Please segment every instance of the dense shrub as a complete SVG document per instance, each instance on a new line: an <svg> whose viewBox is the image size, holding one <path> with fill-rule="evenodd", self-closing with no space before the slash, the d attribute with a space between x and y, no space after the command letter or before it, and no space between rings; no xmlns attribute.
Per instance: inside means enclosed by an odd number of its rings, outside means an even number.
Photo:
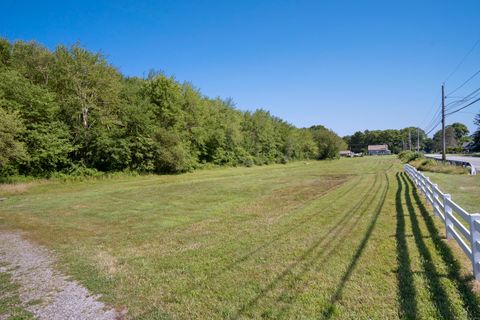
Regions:
<svg viewBox="0 0 480 320"><path fill-rule="evenodd" d="M423 158L423 154L419 152L415 152L408 150L404 151L403 151L398 154L398 157L402 162L407 163L408 163L417 159L422 158Z"/></svg>
<svg viewBox="0 0 480 320"><path fill-rule="evenodd" d="M468 174L470 169L460 166L452 165L448 163L443 163L439 161L432 159L417 160L419 161L416 163L412 163L418 170L422 171L426 171L439 173L452 174Z"/></svg>

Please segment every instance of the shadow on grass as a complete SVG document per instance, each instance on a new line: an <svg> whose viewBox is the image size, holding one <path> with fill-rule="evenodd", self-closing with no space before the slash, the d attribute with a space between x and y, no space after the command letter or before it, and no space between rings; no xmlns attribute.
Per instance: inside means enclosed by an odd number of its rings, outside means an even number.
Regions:
<svg viewBox="0 0 480 320"><path fill-rule="evenodd" d="M370 238L372 234L379 216L381 212L385 202L388 193L389 187L389 182L388 175L385 173L387 184L386 188L385 188L380 200L373 212L373 216L371 221L362 240L357 248L356 252L348 266L347 270L342 277L340 282L335 292L330 301L330 305L328 309L324 312L321 318L324 319L330 319L333 315L335 308L336 303L340 300L342 294L346 284L350 278Z"/></svg>
<svg viewBox="0 0 480 320"><path fill-rule="evenodd" d="M398 263L397 278L400 300L401 316L408 319L417 319L418 317L417 311L416 291L414 283L413 274L411 267L411 261L406 239L405 226L405 215L402 204L402 189L403 185L400 179L400 173L396 174L397 185L396 200L395 198L396 206L396 214L397 220L396 231L396 235L397 265Z"/></svg>
<svg viewBox="0 0 480 320"><path fill-rule="evenodd" d="M315 255L313 255L314 251L321 246L328 247L330 242L337 241L341 242L350 232L345 232L348 222L352 220L356 212L361 208L362 204L365 204L365 199L363 196L354 206L353 208L346 210L344 216L325 234L315 241L315 243L310 246L297 261L290 265L271 282L249 301L242 306L232 318L238 318L243 315L257 304L259 300L265 296L279 285L279 283L285 279L288 275L292 273L292 269L297 267L309 259L309 263L304 264L301 270L301 274L305 273L313 264L317 262L317 259L323 255L325 251L321 251ZM378 179L376 175L374 182L366 193L366 195L373 194L377 193L371 191L376 187ZM344 238L331 238L328 242L327 240L330 235L341 233L339 232L344 232ZM367 207L374 200L375 196L373 196L371 200L367 203ZM355 223L350 227L353 228Z"/></svg>
<svg viewBox="0 0 480 320"><path fill-rule="evenodd" d="M222 270L220 272L216 271L216 277L234 268L239 264L244 262L254 255L271 246L276 244L278 240L282 239L286 235L296 230L308 222L319 212L316 211L311 214L306 215L304 218L299 221L294 225L286 230L278 233L266 242L258 246L249 252L245 254L228 265ZM349 195L352 190L359 186L355 184L351 184L353 185L344 191L338 196L337 201ZM321 209L325 211L331 208L334 204L334 202L330 202L327 206Z"/></svg>
<svg viewBox="0 0 480 320"><path fill-rule="evenodd" d="M254 255L266 248L274 244L284 236L294 231L303 225L310 221L311 218L319 213L315 212L314 213L307 215L301 220L290 228L284 231L277 234L268 241L258 246L252 250L240 257L235 260L221 270L215 270L215 275L218 276L222 274L227 271L231 270L239 264L247 260ZM346 196L349 196L351 191L359 187L356 183L352 183L352 186L342 192L337 198L321 210L329 210L335 203L342 199ZM388 168L383 171L388 172L393 166L393 162ZM377 168L380 166L380 162L374 167ZM376 174L377 170L373 172L368 174Z"/></svg>
<svg viewBox="0 0 480 320"><path fill-rule="evenodd" d="M460 263L455 258L450 248L442 239L434 222L432 217L421 200L418 192L413 183L409 178L404 180L408 180L408 184L413 190L413 196L416 206L418 207L436 249L447 267L448 277L453 280L457 288L463 302L463 306L467 312L470 319L480 319L480 309L479 305L480 303L479 299L473 291L470 284L473 279L473 275L465 276L462 275Z"/></svg>
<svg viewBox="0 0 480 320"><path fill-rule="evenodd" d="M300 286L303 275L315 264L321 267L329 260L333 253L339 252L337 250L344 244L344 240L350 235L352 230L356 227L358 223L368 210L370 206L375 200L375 196L378 191L376 191L370 201L364 203L366 206L359 216L351 223L349 229L341 228L343 233L341 237L336 237L334 241L327 247L325 251L321 252L315 256L313 260L307 265L305 265L301 272L295 276L293 283L299 288L295 290L296 295L289 300L289 305L284 306L279 313L281 315L278 317L284 317L288 311L292 306L293 303L299 295L303 291ZM282 296L286 294L288 290L293 290L295 286L291 285L291 286L283 291L281 295L276 301L281 301ZM382 205L386 197L383 197L378 206ZM380 190L381 186L377 189ZM303 280L304 283L307 280ZM369 191L373 189L371 188Z"/></svg>
<svg viewBox="0 0 480 320"><path fill-rule="evenodd" d="M439 316L442 319L455 319L455 313L454 315L452 304L445 289L440 280L437 268L433 260L432 255L425 242L422 233L410 192L411 185L407 182L407 178L402 173L402 180L405 186L405 191L404 191L407 209L410 216L411 225L415 243L419 252L421 264L425 272L425 278L432 298Z"/></svg>

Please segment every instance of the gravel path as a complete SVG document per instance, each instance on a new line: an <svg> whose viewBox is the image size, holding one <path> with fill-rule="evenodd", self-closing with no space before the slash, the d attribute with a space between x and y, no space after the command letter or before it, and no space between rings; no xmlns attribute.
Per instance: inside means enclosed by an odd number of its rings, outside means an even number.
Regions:
<svg viewBox="0 0 480 320"><path fill-rule="evenodd" d="M25 308L40 319L59 320L85 320L89 319L102 320L111 320L123 318L121 314L110 308L106 307L104 303L98 301L98 296L91 295L88 290L76 282L69 279L54 269L54 257L46 248L33 244L22 237L20 233L0 231L0 264L7 264L7 267L0 267L0 272L9 272L12 276L12 280L20 286L20 298Z"/></svg>

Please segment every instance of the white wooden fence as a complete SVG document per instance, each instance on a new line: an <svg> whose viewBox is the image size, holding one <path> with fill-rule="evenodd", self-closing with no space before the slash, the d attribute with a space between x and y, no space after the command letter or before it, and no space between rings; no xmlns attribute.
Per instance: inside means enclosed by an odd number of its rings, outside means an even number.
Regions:
<svg viewBox="0 0 480 320"><path fill-rule="evenodd" d="M447 239L454 239L470 259L472 263L473 273L476 280L480 280L480 214L470 214L452 200L450 194L446 194L442 193L437 184L432 183L429 178L422 173L416 170L413 166L406 164L404 170L415 184L422 192L425 196L428 202L432 205L435 215L441 218L445 225L446 235Z"/></svg>

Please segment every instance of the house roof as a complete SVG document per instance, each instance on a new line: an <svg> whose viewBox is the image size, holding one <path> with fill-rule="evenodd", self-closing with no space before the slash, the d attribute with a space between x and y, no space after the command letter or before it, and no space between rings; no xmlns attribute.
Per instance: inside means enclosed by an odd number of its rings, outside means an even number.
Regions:
<svg viewBox="0 0 480 320"><path fill-rule="evenodd" d="M474 142L472 141L467 141L469 142L464 142L462 145L463 148L468 148L466 149L471 148L474 146Z"/></svg>
<svg viewBox="0 0 480 320"><path fill-rule="evenodd" d="M369 145L368 147L368 151L379 151L388 150L388 145L384 144L382 145Z"/></svg>

